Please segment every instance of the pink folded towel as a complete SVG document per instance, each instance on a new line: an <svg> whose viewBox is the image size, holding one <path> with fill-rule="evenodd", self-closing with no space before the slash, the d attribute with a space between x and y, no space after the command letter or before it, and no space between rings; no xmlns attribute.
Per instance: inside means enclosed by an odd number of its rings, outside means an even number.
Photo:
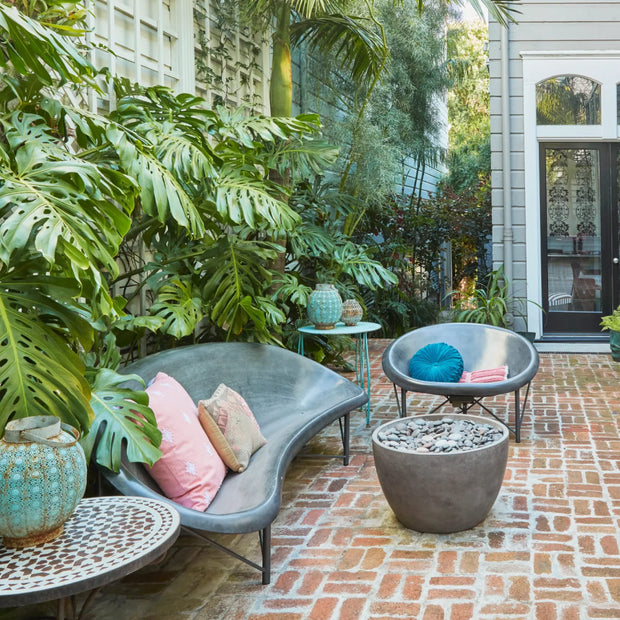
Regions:
<svg viewBox="0 0 620 620"><path fill-rule="evenodd" d="M464 371L459 381L461 383L488 383L502 381L507 379L508 370L506 364L497 368L469 371Z"/></svg>

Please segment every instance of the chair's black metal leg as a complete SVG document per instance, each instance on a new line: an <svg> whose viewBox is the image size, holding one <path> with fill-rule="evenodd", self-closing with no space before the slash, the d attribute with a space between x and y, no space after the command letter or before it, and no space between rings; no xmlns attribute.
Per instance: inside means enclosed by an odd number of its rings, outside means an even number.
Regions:
<svg viewBox="0 0 620 620"><path fill-rule="evenodd" d="M403 418L407 416L407 407L406 394L407 392L405 388L401 388L401 400L400 417Z"/></svg>
<svg viewBox="0 0 620 620"><path fill-rule="evenodd" d="M271 566L271 527L269 525L259 532L259 537L262 556L262 584L267 586L270 582Z"/></svg>
<svg viewBox="0 0 620 620"><path fill-rule="evenodd" d="M517 430L515 424L515 429L509 426L505 421L500 418L492 411L481 402L481 399L475 399L474 404L478 405L484 411L485 411L508 429L509 432L517 436Z"/></svg>
<svg viewBox="0 0 620 620"><path fill-rule="evenodd" d="M515 439L516 443L520 443L520 433L521 423L523 415L523 410L521 409L521 405L519 391L519 387L515 391Z"/></svg>
<svg viewBox="0 0 620 620"><path fill-rule="evenodd" d="M347 414L338 419L339 423L342 443L343 445L343 463L345 466L349 464L350 456L350 417L348 412ZM343 417L344 419L344 425L343 422Z"/></svg>
<svg viewBox="0 0 620 620"><path fill-rule="evenodd" d="M530 393L531 381L527 383L526 392L523 402L521 406L522 411L524 411L527 406L528 399Z"/></svg>
<svg viewBox="0 0 620 620"><path fill-rule="evenodd" d="M441 409L441 408L449 402L449 400L447 397L443 402L438 405L428 412L429 415L434 413Z"/></svg>
<svg viewBox="0 0 620 620"><path fill-rule="evenodd" d="M399 399L397 387L395 383L393 383L393 388L399 414L400 417L401 410L401 406L400 399Z"/></svg>

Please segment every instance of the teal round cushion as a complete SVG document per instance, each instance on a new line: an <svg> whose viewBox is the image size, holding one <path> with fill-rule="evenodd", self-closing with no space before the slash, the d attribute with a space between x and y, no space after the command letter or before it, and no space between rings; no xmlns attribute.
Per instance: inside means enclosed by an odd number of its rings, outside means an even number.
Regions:
<svg viewBox="0 0 620 620"><path fill-rule="evenodd" d="M411 359L409 365L409 373L412 378L419 380L431 382L458 382L462 376L463 370L463 360L461 355L456 348L446 343L432 343L419 350Z"/></svg>

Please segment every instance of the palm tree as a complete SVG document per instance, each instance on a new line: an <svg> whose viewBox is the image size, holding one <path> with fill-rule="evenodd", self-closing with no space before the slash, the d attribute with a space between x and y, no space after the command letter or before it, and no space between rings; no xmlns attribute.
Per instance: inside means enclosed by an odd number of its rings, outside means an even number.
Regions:
<svg viewBox="0 0 620 620"><path fill-rule="evenodd" d="M237 0L244 14L255 24L261 23L266 31L274 23L272 38L272 62L270 80L270 107L272 116L290 116L292 107L292 80L291 47L305 41L311 51L334 54L342 69L348 71L358 84L374 82L385 67L389 53L378 24L374 19L353 15L348 12L355 4L350 0ZM481 14L485 6L494 18L504 25L510 20L516 0L469 0L470 4ZM415 0L418 11L424 10L424 0ZM463 0L440 0L447 4L462 4ZM364 0L372 16L372 0ZM404 0L392 0L400 4Z"/></svg>

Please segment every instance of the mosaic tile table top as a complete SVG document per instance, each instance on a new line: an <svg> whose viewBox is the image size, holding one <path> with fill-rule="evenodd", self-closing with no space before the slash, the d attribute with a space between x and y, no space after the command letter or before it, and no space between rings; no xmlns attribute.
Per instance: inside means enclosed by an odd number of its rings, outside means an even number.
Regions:
<svg viewBox="0 0 620 620"><path fill-rule="evenodd" d="M179 515L173 507L159 501L135 497L99 497L83 499L65 525L64 532L59 538L39 546L22 549L7 549L0 542L0 607L7 607L56 599L99 587L122 577L155 560L169 548L178 537L180 526Z"/></svg>

